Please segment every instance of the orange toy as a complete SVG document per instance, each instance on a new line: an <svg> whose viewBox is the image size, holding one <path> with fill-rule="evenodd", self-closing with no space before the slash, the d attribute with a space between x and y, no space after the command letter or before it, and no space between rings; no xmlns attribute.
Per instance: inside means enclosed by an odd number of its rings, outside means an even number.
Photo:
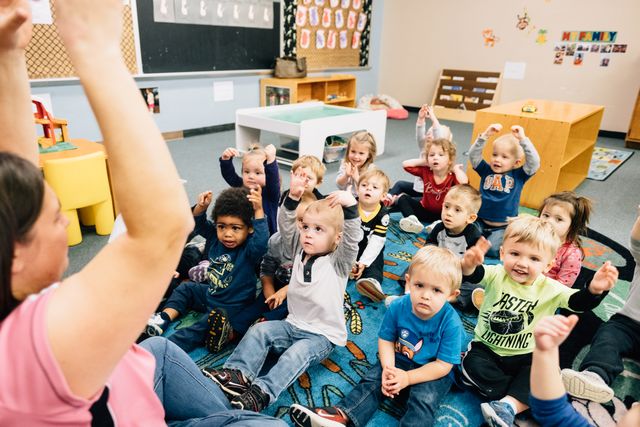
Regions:
<svg viewBox="0 0 640 427"><path fill-rule="evenodd" d="M32 101L36 106L36 112L34 113L35 123L43 126L43 130L44 136L38 138L38 144L44 148L50 147L54 145L58 142L69 141L67 126L67 120L52 118L44 106L40 101L32 100ZM59 129L59 133L55 132Z"/></svg>

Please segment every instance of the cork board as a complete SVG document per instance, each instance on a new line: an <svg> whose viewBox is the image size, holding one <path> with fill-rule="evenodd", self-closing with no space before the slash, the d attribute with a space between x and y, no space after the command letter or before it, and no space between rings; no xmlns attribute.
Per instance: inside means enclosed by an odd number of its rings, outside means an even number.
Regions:
<svg viewBox="0 0 640 427"><path fill-rule="evenodd" d="M50 25L34 24L32 38L26 50L27 69L30 79L64 78L76 76L74 69L58 34L55 22L55 7L51 1L51 8L54 23ZM134 39L131 7L127 5L124 9L123 17L124 21L121 47L126 66L133 75L137 73L136 53Z"/></svg>
<svg viewBox="0 0 640 427"><path fill-rule="evenodd" d="M308 69L315 69L345 67L355 67L368 65L369 40L371 13L371 0L287 0L285 4L285 15L289 15L288 20L285 16L285 54L294 54L300 57L306 57Z"/></svg>

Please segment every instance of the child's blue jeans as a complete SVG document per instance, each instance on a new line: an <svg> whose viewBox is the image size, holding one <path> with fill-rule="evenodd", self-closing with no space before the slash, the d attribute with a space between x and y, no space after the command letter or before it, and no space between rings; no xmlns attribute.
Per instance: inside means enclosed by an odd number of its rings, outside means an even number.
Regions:
<svg viewBox="0 0 640 427"><path fill-rule="evenodd" d="M324 360L333 350L334 345L324 336L297 328L288 322L284 321L269 321L258 323L250 328L224 365L225 369L238 369L254 384L270 396L270 403L274 402L280 394L311 366ZM275 365L263 376L259 376L269 352L280 355Z"/></svg>
<svg viewBox="0 0 640 427"><path fill-rule="evenodd" d="M449 375L442 378L409 386L402 390L400 394L401 399L406 401L406 411L400 421L400 426L432 426L435 420L434 416L442 399L450 389L452 381ZM378 361L351 391L336 406L346 414L355 427L364 427L374 415L380 402L385 398L381 391L382 367ZM420 366L396 360L396 367L405 370L413 369Z"/></svg>
<svg viewBox="0 0 640 427"><path fill-rule="evenodd" d="M142 347L154 355L156 362L154 377L154 390L158 396L165 410L165 419L170 427L212 427L232 425L236 424L240 426L287 426L284 421L250 411L242 411L231 408L228 400L218 386L211 380L203 375L201 371L187 354L171 341L161 337L152 337L140 343Z"/></svg>

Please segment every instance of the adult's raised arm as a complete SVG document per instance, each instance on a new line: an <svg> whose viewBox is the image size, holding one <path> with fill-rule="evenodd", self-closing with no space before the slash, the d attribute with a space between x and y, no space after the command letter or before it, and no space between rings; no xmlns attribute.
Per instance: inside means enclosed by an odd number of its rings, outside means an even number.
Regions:
<svg viewBox="0 0 640 427"><path fill-rule="evenodd" d="M100 390L119 361L130 348L164 293L177 264L188 233L194 226L187 198L168 150L140 95L138 90L122 59L120 48L122 25L122 0L56 0L57 27L99 124L108 154L113 190L128 231L103 249L80 272L65 280L52 297L47 315L48 334L52 350L72 391L78 396L90 397Z"/></svg>

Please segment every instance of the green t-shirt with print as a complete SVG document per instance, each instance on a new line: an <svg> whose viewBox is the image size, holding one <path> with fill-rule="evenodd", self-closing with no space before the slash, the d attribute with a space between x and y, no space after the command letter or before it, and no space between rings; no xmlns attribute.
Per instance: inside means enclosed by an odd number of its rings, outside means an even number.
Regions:
<svg viewBox="0 0 640 427"><path fill-rule="evenodd" d="M484 301L481 307L475 331L474 341L479 341L486 345L499 356L512 356L531 353L535 346L533 331L538 320L546 316L553 315L558 308L568 308L568 302L571 295L577 291L541 274L531 285L521 285L510 278L502 265L485 266L485 275L481 282L485 289Z"/></svg>

